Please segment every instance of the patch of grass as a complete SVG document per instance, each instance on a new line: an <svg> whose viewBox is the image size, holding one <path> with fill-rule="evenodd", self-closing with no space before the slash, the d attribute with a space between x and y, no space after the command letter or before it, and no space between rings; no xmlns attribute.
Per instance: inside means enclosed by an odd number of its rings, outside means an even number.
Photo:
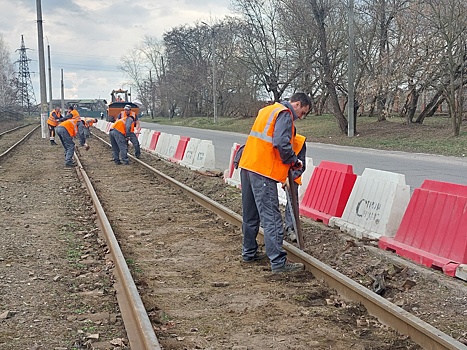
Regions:
<svg viewBox="0 0 467 350"><path fill-rule="evenodd" d="M423 153L462 157L467 156L467 122L463 123L459 137L452 136L451 119L444 116L438 116L426 118L423 125L411 124L407 125L403 119L398 117L393 117L379 123L376 118L364 116L357 118L357 133L353 138L341 133L334 115L315 116L311 115L304 119L296 122L297 131L306 136L308 141L330 144L377 149ZM214 124L212 118L203 117L183 118L176 117L172 119L161 117L153 119L143 117L142 121L151 122L167 125L185 126L197 128L227 131L248 134L255 118L218 118L218 122Z"/></svg>
<svg viewBox="0 0 467 350"><path fill-rule="evenodd" d="M92 325L92 321L88 320L84 321L89 324L85 326L82 329L82 331L89 333L91 333L95 331L96 331L97 327L93 324Z"/></svg>
<svg viewBox="0 0 467 350"><path fill-rule="evenodd" d="M78 263L79 260L82 254L80 245L76 240L74 233L77 229L74 224L70 223L63 226L61 233L64 237L67 243L67 250L66 254L68 262L75 268L80 269L84 268L84 265Z"/></svg>
<svg viewBox="0 0 467 350"><path fill-rule="evenodd" d="M134 273L141 273L142 271L142 270L135 261L134 259L128 258L127 257L126 262L127 264L129 269Z"/></svg>

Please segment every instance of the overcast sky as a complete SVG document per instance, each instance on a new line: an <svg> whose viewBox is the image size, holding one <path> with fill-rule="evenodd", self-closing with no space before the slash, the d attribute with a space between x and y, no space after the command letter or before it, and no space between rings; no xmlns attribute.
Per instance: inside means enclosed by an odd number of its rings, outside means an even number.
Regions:
<svg viewBox="0 0 467 350"><path fill-rule="evenodd" d="M109 98L111 90L119 88L129 89L128 78L117 68L121 57L143 39L146 34L161 38L163 33L183 24L192 25L200 21L212 23L230 13L230 0L52 0L42 0L42 13L47 84L48 84L47 46L50 45L51 54L53 98L60 99L61 68L64 70L65 98ZM0 31L11 52L11 62L19 60L19 49L21 45L21 35L24 35L25 46L30 49L27 53L36 100L40 103L38 40L37 29L37 12L35 0L0 0L1 17L0 24Z"/></svg>

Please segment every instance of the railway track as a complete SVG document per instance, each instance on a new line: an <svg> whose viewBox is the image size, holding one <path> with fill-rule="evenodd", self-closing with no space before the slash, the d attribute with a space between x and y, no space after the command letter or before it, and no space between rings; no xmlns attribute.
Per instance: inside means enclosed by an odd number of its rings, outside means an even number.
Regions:
<svg viewBox="0 0 467 350"><path fill-rule="evenodd" d="M267 264L247 265L239 263L241 217L234 211L216 202L160 171L169 167L188 182L194 178L203 176L167 163L144 153L142 160L133 159L131 166L116 166L110 161L111 153L100 132L93 136L90 152L80 151L78 173L88 188L115 265L119 303L132 349L224 348L230 349L234 346L244 346L253 349L271 348L284 349L333 348L417 348L417 346L386 327L382 323L408 336L423 349L467 349L466 346L393 304L290 244L283 244L290 258L305 264L307 272L282 276L271 275ZM371 317L360 305L364 305Z"/></svg>

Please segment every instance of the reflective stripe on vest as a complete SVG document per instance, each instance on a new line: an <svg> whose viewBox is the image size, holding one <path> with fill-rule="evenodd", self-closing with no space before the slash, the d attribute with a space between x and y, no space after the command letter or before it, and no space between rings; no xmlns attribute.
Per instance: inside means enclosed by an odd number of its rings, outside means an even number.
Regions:
<svg viewBox="0 0 467 350"><path fill-rule="evenodd" d="M272 137L267 135L267 132L269 129L273 120L275 121L275 114L279 111L283 110L286 107L282 106L283 108L280 107L276 108L272 111L262 132L252 131L250 131L250 135L261 139L267 142L272 143Z"/></svg>
<svg viewBox="0 0 467 350"><path fill-rule="evenodd" d="M281 182L285 182L291 164L283 164L279 152L273 145L273 136L276 120L280 112L285 111L289 111L290 117L292 122L291 137L290 143L293 145L294 137L292 130L294 130L293 119L293 114L288 108L281 104L276 103L260 110L247 139L245 147L238 167L252 171L277 181Z"/></svg>

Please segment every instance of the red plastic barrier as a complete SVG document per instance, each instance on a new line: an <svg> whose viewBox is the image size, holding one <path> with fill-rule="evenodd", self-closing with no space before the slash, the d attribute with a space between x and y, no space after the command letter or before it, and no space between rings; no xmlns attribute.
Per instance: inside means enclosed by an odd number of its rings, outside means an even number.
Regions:
<svg viewBox="0 0 467 350"><path fill-rule="evenodd" d="M180 139L178 143L177 148L175 152L173 157L169 159L172 162L176 162L176 163L180 162L183 158L187 145L190 139L189 137L181 136L180 135Z"/></svg>
<svg viewBox="0 0 467 350"><path fill-rule="evenodd" d="M338 163L326 161L322 161L319 166L315 168L301 203L300 204L300 214L318 221L328 224L331 217L341 217L357 177L357 175L353 173L353 169L352 165Z"/></svg>
<svg viewBox="0 0 467 350"><path fill-rule="evenodd" d="M157 131L153 133L150 144L149 149L149 150L154 151L156 147L158 140L158 139L160 135L162 133Z"/></svg>
<svg viewBox="0 0 467 350"><path fill-rule="evenodd" d="M450 276L455 276L456 268L461 264L467 264L467 186L444 182L425 180L420 188L415 189L398 230L394 238L381 237L379 241L379 248L386 250L391 250L402 256L429 267L442 269L444 273Z"/></svg>
<svg viewBox="0 0 467 350"><path fill-rule="evenodd" d="M231 178L234 171L234 159L241 145L237 143L234 143L232 147L231 152L229 164L229 167L224 174L224 180L227 178Z"/></svg>

